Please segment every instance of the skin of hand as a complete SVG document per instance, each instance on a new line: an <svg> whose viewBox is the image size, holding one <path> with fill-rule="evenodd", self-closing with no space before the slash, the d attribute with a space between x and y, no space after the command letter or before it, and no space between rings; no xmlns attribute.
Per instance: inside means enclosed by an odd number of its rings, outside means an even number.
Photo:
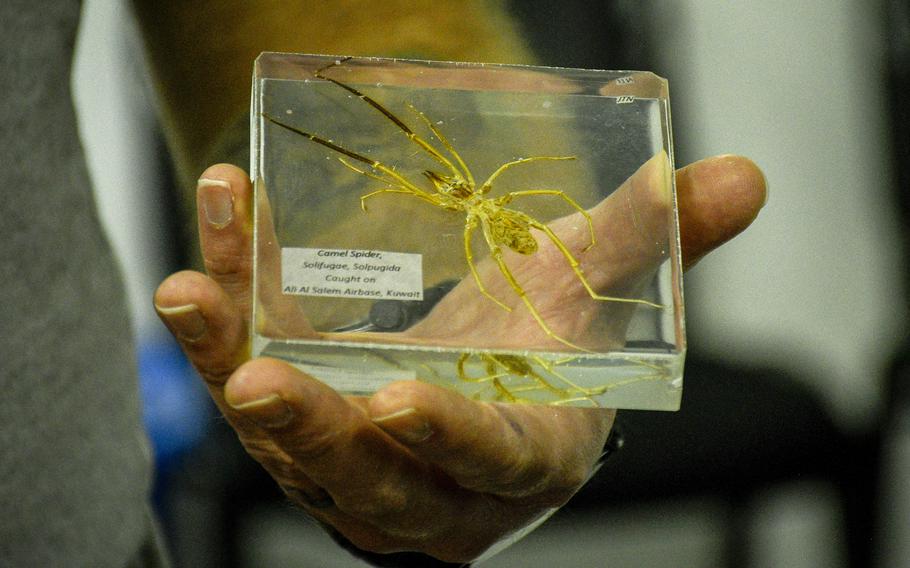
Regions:
<svg viewBox="0 0 910 568"><path fill-rule="evenodd" d="M451 562L469 561L500 540L564 503L589 479L613 423L616 411L545 406L473 402L452 391L416 381L395 382L369 398L344 396L281 361L264 358L249 360L249 317L252 299L252 186L242 169L223 164L208 168L201 177L198 192L199 228L207 275L184 270L162 282L155 295L156 309L208 386L210 394L250 454L265 467L291 500L317 519L335 528L358 548L375 552L418 551ZM766 200L766 182L759 168L744 157L720 156L699 161L675 172L684 268L688 267L747 227L757 215Z"/></svg>

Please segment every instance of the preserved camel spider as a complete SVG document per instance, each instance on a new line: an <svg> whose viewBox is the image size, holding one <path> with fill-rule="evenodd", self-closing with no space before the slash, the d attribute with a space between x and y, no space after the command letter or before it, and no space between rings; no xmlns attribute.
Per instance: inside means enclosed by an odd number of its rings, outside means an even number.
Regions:
<svg viewBox="0 0 910 568"><path fill-rule="evenodd" d="M463 237L465 257L473 278L481 293L505 311L513 309L488 291L478 273L471 248L472 233L479 226L491 255L501 273L529 311L542 330L551 338L573 349L586 350L554 332L540 314L501 256L503 246L523 255L533 255L538 249L538 243L530 229L541 231L563 255L573 271L593 300L635 303L660 308L664 306L642 299L611 297L596 293L583 273L579 262L562 241L548 226L525 213L505 206L518 197L537 196L554 196L560 198L584 217L590 234L590 242L582 251L588 251L596 242L591 215L564 191L553 189L533 189L508 192L498 197L487 197L496 179L510 168L533 162L575 160L575 156L536 156L520 158L503 163L482 183L478 185L469 169L451 143L423 112L408 103L409 107L434 135L455 162L423 138L379 102L354 87L325 75L326 71L351 58L334 62L314 72L315 77L332 83L354 95L371 106L393 123L419 148L444 168L444 173L426 169L423 174L433 186L433 191L425 190L399 173L392 167L372 158L345 148L325 138L282 122L266 113L261 115L272 123L343 155L339 160L346 167L359 174L382 183L385 187L362 195L360 199L362 211L367 211L366 200L384 194L400 194L413 196L437 207L466 214ZM345 158L366 164L369 170L356 166Z"/></svg>

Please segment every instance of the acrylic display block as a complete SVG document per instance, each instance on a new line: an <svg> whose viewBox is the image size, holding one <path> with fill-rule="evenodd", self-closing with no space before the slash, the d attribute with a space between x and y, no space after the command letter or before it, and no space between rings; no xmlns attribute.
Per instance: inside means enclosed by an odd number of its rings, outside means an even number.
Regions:
<svg viewBox="0 0 910 568"><path fill-rule="evenodd" d="M671 410L679 407L685 346L678 226L666 81L650 73L266 53L255 61L252 104L252 176L256 187L252 354L282 358L343 393L368 395L395 380L418 380L456 389L469 398L488 401Z"/></svg>

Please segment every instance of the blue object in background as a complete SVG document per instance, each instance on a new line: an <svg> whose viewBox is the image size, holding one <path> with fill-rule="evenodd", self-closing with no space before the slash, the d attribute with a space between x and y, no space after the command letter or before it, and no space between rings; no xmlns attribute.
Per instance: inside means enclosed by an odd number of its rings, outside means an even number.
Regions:
<svg viewBox="0 0 910 568"><path fill-rule="evenodd" d="M143 420L154 451L156 467L159 474L167 473L180 457L198 445L205 436L213 417L213 406L202 382L176 343L167 337L139 343L138 353L140 388L143 406Z"/></svg>

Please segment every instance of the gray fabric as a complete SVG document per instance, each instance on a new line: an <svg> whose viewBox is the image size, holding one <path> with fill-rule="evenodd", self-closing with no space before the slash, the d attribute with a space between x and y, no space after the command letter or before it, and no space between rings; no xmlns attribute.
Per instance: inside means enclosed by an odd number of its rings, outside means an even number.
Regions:
<svg viewBox="0 0 910 568"><path fill-rule="evenodd" d="M4 185L0 202L0 476L0 566L71 566L112 567L154 565L156 555L147 553L154 532L148 514L150 459L141 425L136 375L122 286L111 251L101 231L77 134L69 87L72 51L80 6L76 0L3 0L0 4L0 69L4 82L0 94L0 167Z"/></svg>

